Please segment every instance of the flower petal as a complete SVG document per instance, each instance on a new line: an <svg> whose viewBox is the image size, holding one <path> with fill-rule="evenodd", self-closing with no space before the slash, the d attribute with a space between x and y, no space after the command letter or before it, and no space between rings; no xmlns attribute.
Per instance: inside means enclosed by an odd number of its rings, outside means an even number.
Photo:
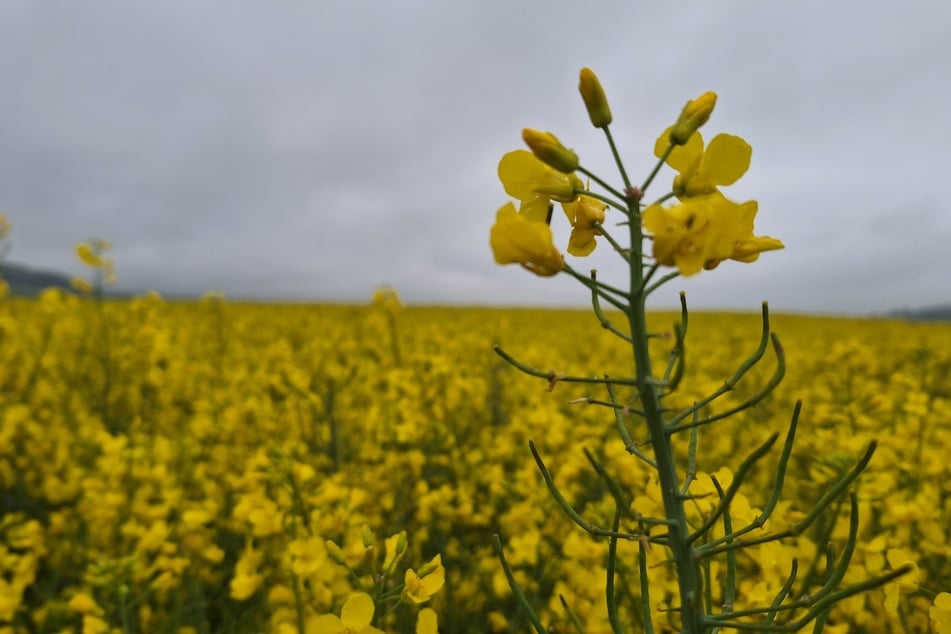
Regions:
<svg viewBox="0 0 951 634"><path fill-rule="evenodd" d="M730 185L737 181L748 169L751 161L752 148L745 140L737 136L725 134L720 134L713 138L706 149L701 165L698 170L697 178L718 185Z"/></svg>
<svg viewBox="0 0 951 634"><path fill-rule="evenodd" d="M344 604L341 613L341 621L345 627L353 629L363 628L371 623L375 609L374 601L367 593L357 593L350 596Z"/></svg>
<svg viewBox="0 0 951 634"><path fill-rule="evenodd" d="M704 141L700 132L695 132L683 146L675 146L666 160L667 165L679 172L692 171L692 167L699 161L704 152ZM655 143L654 153L657 158L661 158L670 144L669 135L671 128L667 128L660 136Z"/></svg>

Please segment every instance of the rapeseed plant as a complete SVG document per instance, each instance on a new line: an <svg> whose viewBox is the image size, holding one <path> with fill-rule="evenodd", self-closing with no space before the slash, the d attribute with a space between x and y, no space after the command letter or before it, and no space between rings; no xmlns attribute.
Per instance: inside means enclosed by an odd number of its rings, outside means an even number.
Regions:
<svg viewBox="0 0 951 634"><path fill-rule="evenodd" d="M647 483L626 487L589 448L582 452L613 503L613 509L584 509L576 494L559 485L532 440L527 444L551 495L569 518L595 539L607 540L603 599L611 632L664 630L696 634L723 630L795 631L815 621L815 631L842 629L829 615L835 604L880 587L885 591L885 611L897 615L900 590L917 590L916 556L902 549L889 549L885 572L878 567L861 580L846 578L859 543L858 476L867 469L877 443L873 440L840 463L812 507L781 527L773 519L786 481L801 411L797 401L772 481L758 509L741 489L754 483L750 474L780 437L776 432L733 468L707 473L698 468L707 455L699 450L701 428L750 411L778 387L786 372L784 349L772 329L764 302L759 346L724 382L675 405L686 370L687 304L681 293L681 318L673 327L672 345L659 373L650 347L660 335L648 325L646 306L650 293L675 278L715 268L726 259L753 263L761 253L785 247L779 239L753 234L757 201L733 202L719 190L736 182L748 169L753 148L739 136L719 134L706 146L699 130L711 117L717 98L711 91L687 103L676 122L660 135L653 151L659 161L640 186L633 186L609 128L613 118L602 85L592 70L582 68L579 89L592 124L604 132L623 184L617 188L586 169L575 151L567 148L551 133L526 128L522 135L535 160L518 151L504 155L498 169L506 192L520 200L519 210L510 201L499 210L489 238L497 264L517 263L541 277L567 273L588 288L594 312L603 328L624 342L633 362L634 375L603 372L597 377L538 370L496 347L497 353L522 372L548 381L548 392L563 382L603 387L605 397L586 396L570 401L606 407L632 463L649 467ZM552 239L552 210L556 193L573 229L567 250L573 256L589 255L600 237L609 243L624 262L626 278L619 284L606 284L596 273L585 276L568 264ZM497 535L496 549L510 587L535 631L548 632L513 569L524 563L525 542L512 537L507 556ZM746 398L730 404L728 397L772 347L777 370ZM664 163L678 172L669 191L648 205L641 201ZM626 246L604 226L608 207L620 214L629 234ZM581 614L561 596L566 619L578 632L585 632ZM800 535L817 524L822 532L812 544L800 541ZM618 327L603 309L607 304L620 312L625 324ZM622 543L637 543L636 553L619 556ZM654 281L662 266L677 269ZM742 557L758 563L759 571L745 566ZM639 597L620 589L637 584ZM848 526L835 521L847 509ZM687 435L683 449L673 441ZM558 479L572 480L562 469ZM590 180L582 187L578 173ZM589 189L593 180L601 191Z"/></svg>

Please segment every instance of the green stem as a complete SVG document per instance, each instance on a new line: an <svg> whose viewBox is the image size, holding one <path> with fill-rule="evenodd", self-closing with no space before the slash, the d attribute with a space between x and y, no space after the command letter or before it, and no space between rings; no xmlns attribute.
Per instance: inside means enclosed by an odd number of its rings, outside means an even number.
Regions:
<svg viewBox="0 0 951 634"><path fill-rule="evenodd" d="M603 129L611 150L613 156L617 166L626 190L631 190L631 182L627 174L613 138L608 126L604 126Z"/></svg>
<svg viewBox="0 0 951 634"><path fill-rule="evenodd" d="M640 188L641 192L646 192L647 189L674 148L674 146L671 142L668 146L666 150Z"/></svg>
<svg viewBox="0 0 951 634"><path fill-rule="evenodd" d="M617 559L617 538L613 536L609 540L609 546L606 570L606 590L607 610L612 629L615 634L620 634L624 631L619 620L615 582ZM614 532L618 532L622 511L622 507L619 502L616 507L612 528Z"/></svg>
<svg viewBox="0 0 951 634"><path fill-rule="evenodd" d="M599 193L588 190L575 190L578 194L599 200L621 212L627 216L629 213L627 207L614 199Z"/></svg>
<svg viewBox="0 0 951 634"><path fill-rule="evenodd" d="M627 197L622 193L618 191L610 185L583 167L579 166L578 171L597 183L599 185L620 201L626 201Z"/></svg>
<svg viewBox="0 0 951 634"><path fill-rule="evenodd" d="M628 261L630 257L629 251L622 246L618 241L613 238L607 230L603 227L602 223L596 221L591 224L611 245L618 254L626 261Z"/></svg>
<svg viewBox="0 0 951 634"><path fill-rule="evenodd" d="M629 315L637 388L652 444L666 517L668 521L667 545L671 552L678 579L682 631L687 634L701 634L704 630L704 611L702 599L702 585L700 568L689 541L690 535L670 434L667 427L652 371L648 343L648 331L643 283L644 273L641 264L643 234L640 222L631 222L629 226L632 255L630 262L631 309ZM637 201L630 201L633 214ZM644 185L649 184L653 174Z"/></svg>
<svg viewBox="0 0 951 634"><path fill-rule="evenodd" d="M546 634L547 630L542 624L527 598L515 579L512 571L505 558L500 536L497 532L494 536L494 545L504 573L516 599L526 615L535 630L539 634Z"/></svg>

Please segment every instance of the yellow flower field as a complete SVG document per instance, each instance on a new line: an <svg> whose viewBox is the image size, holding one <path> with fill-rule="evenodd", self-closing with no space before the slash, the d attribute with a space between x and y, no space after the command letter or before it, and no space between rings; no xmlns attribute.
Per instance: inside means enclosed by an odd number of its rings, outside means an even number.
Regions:
<svg viewBox="0 0 951 634"><path fill-rule="evenodd" d="M552 500L527 446L532 439L563 494L591 524L610 526L615 502L585 457L584 448L611 469L642 514L660 504L651 470L627 452L607 411L576 401L605 397L578 384L550 383L521 374L493 352L493 345L540 369L576 375L630 374L630 353L586 311L400 307L386 298L367 306L244 305L213 297L194 303L167 302L156 296L102 303L49 291L37 300L0 299L0 632L257 632L338 631L435 632L457 632L520 632L528 629L493 549L493 533L500 533L514 576L552 631L571 632L559 594L592 634L609 631L603 600L607 543L592 541ZM740 460L774 432L785 433L796 399L804 401L799 430L781 501L766 528L780 529L799 520L875 439L878 448L856 487L862 530L846 583L912 562L918 569L898 581L841 603L831 615L825 632L951 632L951 518L951 326L871 319L840 319L777 315L771 321L786 350L787 375L780 387L760 405L700 430L694 522L715 505L711 473L726 487ZM691 313L686 375L669 403L685 407L721 385L759 340L760 315ZM821 517L804 535L742 552L736 606L769 603L798 559L800 580L824 574L826 556L813 545L828 536L841 545L848 531L847 507L836 517ZM730 508L737 523L753 518L766 499L779 451L775 447ZM636 622L639 599L637 544L620 543L620 608ZM655 624L665 624L672 580L657 548L648 560ZM743 401L772 371L768 360L715 405L722 410ZM653 314L654 331L668 334L677 315ZM725 570L715 562L707 568L712 593ZM661 339L653 353L662 360L670 346Z"/></svg>

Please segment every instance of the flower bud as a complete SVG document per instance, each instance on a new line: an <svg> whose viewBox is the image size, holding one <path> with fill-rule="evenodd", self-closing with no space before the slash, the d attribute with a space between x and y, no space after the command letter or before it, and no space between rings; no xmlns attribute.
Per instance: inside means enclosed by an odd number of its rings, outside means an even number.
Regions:
<svg viewBox="0 0 951 634"><path fill-rule="evenodd" d="M340 546L331 540L326 540L325 543L328 555L331 560L341 565L346 565L346 558Z"/></svg>
<svg viewBox="0 0 951 634"><path fill-rule="evenodd" d="M612 114L602 86L596 74L590 69L586 67L581 69L579 88L591 121L596 128L604 128L612 122Z"/></svg>
<svg viewBox="0 0 951 634"><path fill-rule="evenodd" d="M566 149L552 133L525 128L523 132L523 139L528 146L539 160L562 173L570 174L579 168L579 158L572 150Z"/></svg>
<svg viewBox="0 0 951 634"><path fill-rule="evenodd" d="M361 537L364 548L368 549L374 546L375 541L373 533L369 526L365 523L362 528L362 533Z"/></svg>
<svg viewBox="0 0 951 634"><path fill-rule="evenodd" d="M717 97L716 93L709 91L686 104L677 122L671 129L669 137L671 143L675 145L684 145L693 133L697 131L709 118L714 108Z"/></svg>

